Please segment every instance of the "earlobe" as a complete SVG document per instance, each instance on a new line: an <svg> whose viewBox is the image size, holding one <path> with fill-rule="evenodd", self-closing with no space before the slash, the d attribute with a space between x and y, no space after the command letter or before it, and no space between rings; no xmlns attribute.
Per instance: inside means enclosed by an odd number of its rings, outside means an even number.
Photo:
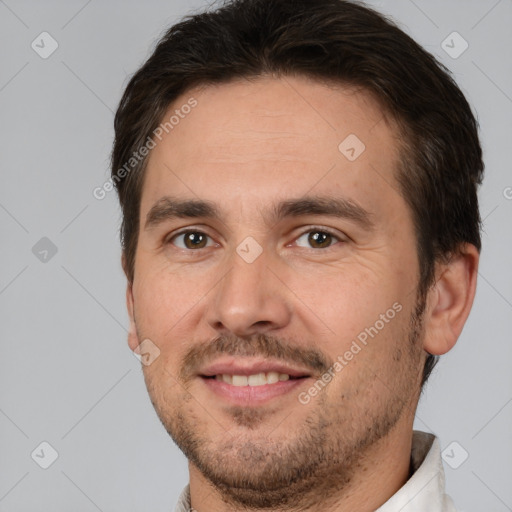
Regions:
<svg viewBox="0 0 512 512"><path fill-rule="evenodd" d="M437 273L436 283L428 293L427 302L427 308L425 314L425 327L424 350L434 355L441 355L452 349L461 333L472 306L475 294L479 257L478 249L471 244L464 244L460 252L456 255L447 264L440 264Z"/></svg>

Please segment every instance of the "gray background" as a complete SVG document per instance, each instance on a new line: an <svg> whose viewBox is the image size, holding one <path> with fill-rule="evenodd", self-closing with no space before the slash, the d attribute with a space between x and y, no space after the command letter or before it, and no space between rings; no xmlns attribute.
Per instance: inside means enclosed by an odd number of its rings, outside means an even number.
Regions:
<svg viewBox="0 0 512 512"><path fill-rule="evenodd" d="M126 345L125 279L121 272L118 233L120 214L113 191L100 202L91 193L107 179L109 153L113 136L113 114L130 74L147 58L158 36L181 16L206 5L204 1L153 0L149 2L84 0L72 1L0 0L0 85L1 153L0 224L1 228L0 267L1 356L0 361L0 512L29 511L171 511L182 488L189 481L186 461L162 428L147 397L140 365ZM485 222L479 284L473 312L455 349L441 360L420 403L415 427L436 433L449 456L445 463L448 490L461 511L512 511L512 346L509 333L512 308L511 236L512 200L510 157L512 115L512 0L451 1L433 0L371 1L372 5L395 18L403 28L451 69L480 119L487 175L480 194L482 216ZM470 44L459 58L449 57L440 44L455 30ZM45 60L30 45L45 30L58 42L58 49ZM37 448L45 440L58 452L58 459L45 471L37 463L51 462L49 448ZM460 51L462 41L453 37L446 43ZM48 237L58 250L54 256L48 243ZM51 47L49 38L44 40L45 51Z"/></svg>

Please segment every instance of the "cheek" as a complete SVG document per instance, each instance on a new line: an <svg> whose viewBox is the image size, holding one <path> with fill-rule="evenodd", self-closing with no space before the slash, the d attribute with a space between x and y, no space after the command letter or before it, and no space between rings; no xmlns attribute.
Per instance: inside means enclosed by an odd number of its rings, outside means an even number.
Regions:
<svg viewBox="0 0 512 512"><path fill-rule="evenodd" d="M164 334L197 305L204 293L201 287L201 282L189 277L185 278L164 268L157 271L148 272L143 279L136 281L134 285L134 293L135 307L138 323L140 327L160 335Z"/></svg>
<svg viewBox="0 0 512 512"><path fill-rule="evenodd" d="M341 349L359 334L379 321L381 316L390 311L385 319L394 318L396 311L392 308L395 303L402 304L406 296L399 281L379 266L354 262L337 268L331 268L328 272L303 274L293 279L290 286L296 296L296 312L304 318L308 319L314 330L326 331L326 338L331 340L331 344Z"/></svg>
<svg viewBox="0 0 512 512"><path fill-rule="evenodd" d="M160 351L159 358L150 366L143 369L156 391L159 385L164 385L168 389L174 385L176 377L179 371L179 363L190 347L190 343L194 336L194 330L198 324L207 290L205 280L194 278L188 275L184 276L161 269L157 272L147 273L145 278L134 285L135 312L138 336L141 340L148 338L157 345Z"/></svg>
<svg viewBox="0 0 512 512"><path fill-rule="evenodd" d="M381 320L373 321L369 325L355 329L353 335L346 338L343 343L338 342L337 349L331 352L332 359L339 363L335 372L335 378L329 392L331 397L335 400L346 400L355 401L363 407L372 410L372 403L378 410L378 403L385 404L395 396L404 396L411 390L415 380L417 362L409 347L408 327L409 323L404 307L391 318L387 318L388 322Z"/></svg>

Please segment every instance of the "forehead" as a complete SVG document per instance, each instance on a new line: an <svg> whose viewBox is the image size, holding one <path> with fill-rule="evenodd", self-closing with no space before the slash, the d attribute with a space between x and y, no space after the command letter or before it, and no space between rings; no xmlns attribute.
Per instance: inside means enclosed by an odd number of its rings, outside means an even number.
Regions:
<svg viewBox="0 0 512 512"><path fill-rule="evenodd" d="M192 198L199 197L222 203L222 207L237 205L238 209L250 207L251 197L255 207L279 198L296 197L311 193L347 196L369 205L389 201L400 201L394 176L398 160L398 141L396 128L385 116L377 101L368 93L341 85L328 85L301 77L272 78L262 77L250 81L243 80L197 88L182 95L171 105L162 122L164 129L149 156L141 204L142 212L147 212L152 205L167 194Z"/></svg>

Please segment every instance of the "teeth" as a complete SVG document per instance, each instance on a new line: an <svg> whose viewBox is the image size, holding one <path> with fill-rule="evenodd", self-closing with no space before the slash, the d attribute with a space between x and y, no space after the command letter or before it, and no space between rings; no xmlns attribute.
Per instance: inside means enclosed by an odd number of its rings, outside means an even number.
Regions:
<svg viewBox="0 0 512 512"><path fill-rule="evenodd" d="M239 375L233 375L232 380L232 385L235 386L247 386L248 384L248 380L247 376Z"/></svg>
<svg viewBox="0 0 512 512"><path fill-rule="evenodd" d="M234 375L224 374L215 376L215 379L237 387L246 386L258 386L275 383L279 381L287 381L291 377L287 374L281 374L273 371L266 373L260 373L247 376L243 375Z"/></svg>
<svg viewBox="0 0 512 512"><path fill-rule="evenodd" d="M274 383L279 381L279 373L277 372L268 372L267 375L267 382L270 384Z"/></svg>
<svg viewBox="0 0 512 512"><path fill-rule="evenodd" d="M263 385L267 383L267 379L265 373L258 373L260 374L250 375L248 378L248 385L251 386L256 386Z"/></svg>

